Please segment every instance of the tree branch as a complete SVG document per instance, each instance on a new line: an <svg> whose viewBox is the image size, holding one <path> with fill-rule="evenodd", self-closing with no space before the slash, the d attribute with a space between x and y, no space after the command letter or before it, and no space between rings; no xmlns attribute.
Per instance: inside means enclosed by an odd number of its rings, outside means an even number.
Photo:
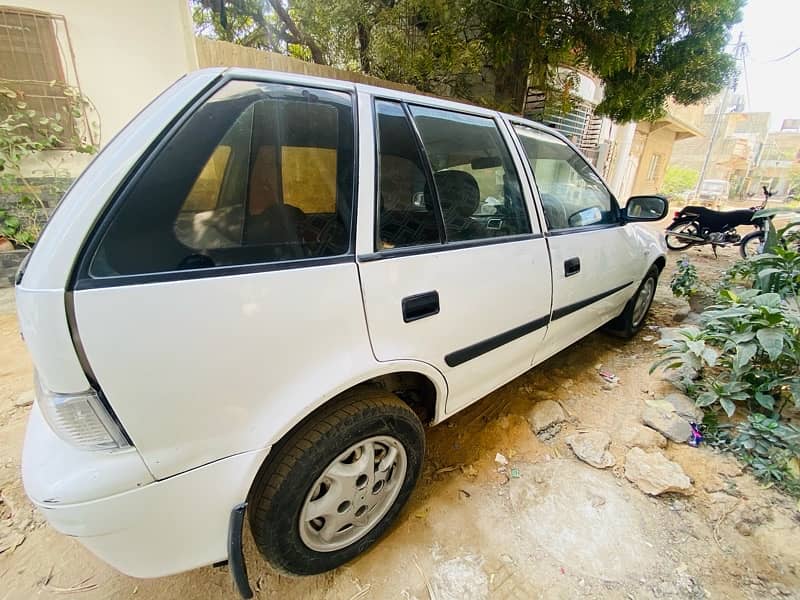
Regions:
<svg viewBox="0 0 800 600"><path fill-rule="evenodd" d="M302 41L302 44L308 47L311 53L313 62L325 65L327 64L322 49L317 45L315 41L301 32L289 14L285 7L281 4L281 0L270 0L268 1L294 38Z"/></svg>

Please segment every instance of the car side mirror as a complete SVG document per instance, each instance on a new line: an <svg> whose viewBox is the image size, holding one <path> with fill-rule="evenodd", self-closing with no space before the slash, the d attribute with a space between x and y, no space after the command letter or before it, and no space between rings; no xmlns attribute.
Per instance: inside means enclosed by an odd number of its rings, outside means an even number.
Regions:
<svg viewBox="0 0 800 600"><path fill-rule="evenodd" d="M570 215L568 219L568 223L569 227L582 227L597 224L602 222L603 216L599 207L588 207Z"/></svg>
<svg viewBox="0 0 800 600"><path fill-rule="evenodd" d="M628 222L633 222L656 221L663 219L667 214L669 209L669 203L666 197L655 195L641 195L637 196L633 196L629 199L623 212L623 219Z"/></svg>

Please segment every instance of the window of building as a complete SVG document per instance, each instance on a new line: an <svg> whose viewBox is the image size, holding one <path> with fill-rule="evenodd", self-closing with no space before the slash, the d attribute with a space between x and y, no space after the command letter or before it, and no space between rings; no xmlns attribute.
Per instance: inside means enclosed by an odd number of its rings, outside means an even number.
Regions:
<svg viewBox="0 0 800 600"><path fill-rule="evenodd" d="M618 222L618 210L607 188L583 158L567 144L555 136L524 125L515 125L514 128L519 137L531 166L539 192L547 225L550 230L559 230Z"/></svg>
<svg viewBox="0 0 800 600"><path fill-rule="evenodd" d="M647 181L655 181L657 178L662 157L660 154L653 154L650 160L647 173Z"/></svg>
<svg viewBox="0 0 800 600"><path fill-rule="evenodd" d="M354 187L354 132L351 98L346 94L286 85L232 82L213 96L174 135L120 201L121 206L97 250L89 271L95 278L337 256L349 252Z"/></svg>
<svg viewBox="0 0 800 600"><path fill-rule="evenodd" d="M26 110L34 110L36 114L52 118L59 114L65 131L61 136L65 140L70 139L77 124L70 110L72 90L78 88L74 80L74 65L64 18L60 16L12 7L0 7L0 79L6 80L4 85L15 92L21 93L20 101L26 106ZM3 112L3 107L0 103L0 119L8 115ZM91 139L91 130L86 133Z"/></svg>

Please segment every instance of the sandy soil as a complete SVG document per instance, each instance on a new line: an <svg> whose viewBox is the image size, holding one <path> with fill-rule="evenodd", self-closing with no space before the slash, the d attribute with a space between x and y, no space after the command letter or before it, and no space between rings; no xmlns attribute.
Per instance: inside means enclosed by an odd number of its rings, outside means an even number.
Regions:
<svg viewBox="0 0 800 600"><path fill-rule="evenodd" d="M670 325L678 302L669 294L668 279L675 260L672 254L646 328L635 341L625 342L597 332L427 433L430 448L421 482L393 530L370 552L338 571L313 578L295 579L274 575L260 558L250 538L246 545L251 581L259 598L317 598L349 600L379 598L455 600L599 597L604 598L800 598L800 505L773 490L764 489L731 458L707 449L670 444L664 454L681 465L694 482L692 495L647 497L624 478L622 467L628 439L639 429L644 400L670 392L669 383L646 373L655 353L656 325ZM158 580L137 580L119 574L84 550L80 544L51 530L25 500L19 473L21 448L28 408L13 405L30 387L31 365L18 333L15 317L7 312L0 319L0 541L21 541L17 548L0 553L0 599L68 596L89 600L101 598L236 598L226 567L202 569ZM617 466L601 471L578 461L563 440L575 430L601 430L610 434ZM556 436L545 442L533 434L525 418L537 400L559 400L570 419ZM689 251L706 281L714 280L735 257L735 249L722 250L718 261L705 249ZM609 390L597 373L598 364L620 376L621 384ZM506 455L517 478L497 472L496 453Z"/></svg>

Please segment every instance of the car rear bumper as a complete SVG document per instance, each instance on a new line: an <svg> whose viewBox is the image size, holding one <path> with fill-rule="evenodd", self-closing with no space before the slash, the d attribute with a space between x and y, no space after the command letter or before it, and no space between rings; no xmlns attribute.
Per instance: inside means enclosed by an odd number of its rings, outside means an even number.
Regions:
<svg viewBox="0 0 800 600"><path fill-rule="evenodd" d="M47 427L37 409L32 412L23 457L23 475L26 491L53 528L77 539L97 556L121 572L136 577L159 577L191 569L227 559L227 538L230 513L234 506L245 500L252 482L269 449L263 449L231 456L163 480L142 484L137 487L106 496L81 502L58 502L59 479L43 480L50 473L35 467L41 455L57 456L64 442L53 435L49 438L39 435L32 440L29 431ZM80 460L89 461L94 453L78 452L72 468L80 473L86 471ZM119 456L127 461L130 457Z"/></svg>

